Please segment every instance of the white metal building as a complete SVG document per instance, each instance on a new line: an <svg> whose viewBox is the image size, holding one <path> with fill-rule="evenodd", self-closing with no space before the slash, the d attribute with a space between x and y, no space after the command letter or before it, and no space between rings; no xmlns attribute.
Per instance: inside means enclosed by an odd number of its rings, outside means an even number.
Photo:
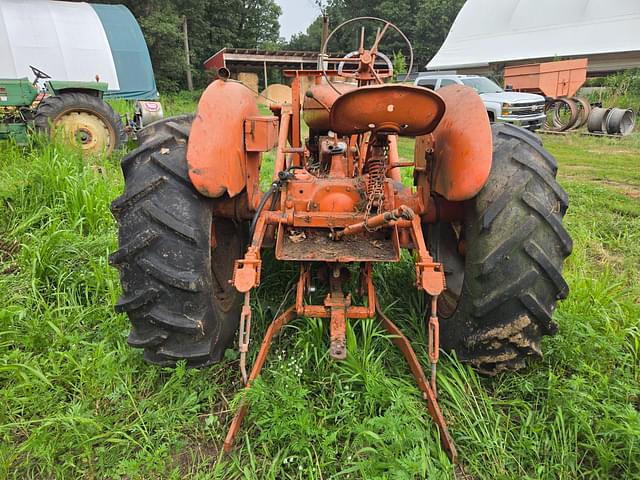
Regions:
<svg viewBox="0 0 640 480"><path fill-rule="evenodd" d="M590 75L640 67L640 0L467 0L457 17L442 47L427 66L428 70L456 70L462 73L486 73L504 66L570 58L588 57Z"/></svg>
<svg viewBox="0 0 640 480"><path fill-rule="evenodd" d="M131 99L155 99L158 95L148 49L140 27L132 14L125 6L48 0L0 0L0 78L8 79L27 78L33 80L32 66L42 70L56 80L85 81L94 81L98 78L109 85L107 96Z"/></svg>

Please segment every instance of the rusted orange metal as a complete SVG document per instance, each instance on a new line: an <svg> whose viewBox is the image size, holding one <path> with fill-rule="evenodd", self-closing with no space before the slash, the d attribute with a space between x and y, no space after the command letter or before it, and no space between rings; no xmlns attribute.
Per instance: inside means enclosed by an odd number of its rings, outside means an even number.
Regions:
<svg viewBox="0 0 640 480"><path fill-rule="evenodd" d="M348 72L358 85L326 81L344 71L341 65L338 71L287 71L284 75L292 80L292 103L272 106L273 116L259 116L251 92L233 81L215 81L207 90L199 106L188 149L189 173L196 188L205 195L223 197L214 207L216 215L238 219L252 218L252 239L244 257L236 262L231 283L246 295L241 340L243 378L250 323L249 292L261 283L262 247L274 245L276 259L300 263L295 304L269 326L246 384L248 389L263 367L273 336L296 316L328 319L331 343L330 355L339 361L348 355L344 337L349 320L378 317L404 355L423 394L430 413L439 428L442 444L453 462L458 456L437 402L435 366L438 359L439 329L436 306L432 308L429 324L429 358L433 366L430 386L408 340L377 306L372 266L376 262L398 262L404 247L415 253L416 287L431 296L433 305L446 287L444 268L428 249L423 231L425 223L462 221L470 199L484 186L491 168L491 131L484 106L477 94L467 87L451 86L435 92L406 85L380 84L391 71L375 71L378 43L385 31L380 31L372 49L362 48L344 60L355 67ZM261 154L276 146L272 189L265 193L258 191ZM413 162L399 157L398 136L418 136ZM234 418L224 444L225 451L229 451L248 408L244 401ZM307 303L313 282L325 282L328 293L320 304ZM360 264L357 296L345 291L350 265ZM400 173L402 167L414 167L414 187L403 186ZM302 109L311 135L304 142L301 137ZM300 95L305 75L316 81L304 94Z"/></svg>
<svg viewBox="0 0 640 480"><path fill-rule="evenodd" d="M416 269L416 287L433 296L439 295L446 287L444 271L442 264L434 261L426 247L421 225L420 218L416 216L411 221L410 233L416 250L418 258L415 265Z"/></svg>
<svg viewBox="0 0 640 480"><path fill-rule="evenodd" d="M291 87L292 89L292 127L289 130L290 147L297 148L301 147L301 127L300 129L301 121L301 77L299 73L293 79ZM294 166L302 166L302 155L298 154L292 154L292 160L291 164Z"/></svg>
<svg viewBox="0 0 640 480"><path fill-rule="evenodd" d="M319 131L328 131L330 128L329 116L330 110L339 95L355 89L358 86L354 84L335 82L335 89L326 84L312 85L305 94L303 105L303 117L305 122L311 129ZM341 93L339 94L336 89Z"/></svg>
<svg viewBox="0 0 640 480"><path fill-rule="evenodd" d="M333 268L331 275L330 282L331 289L324 301L324 306L330 310L330 356L335 360L342 360L346 359L347 355L345 335L346 335L346 326L347 310L351 305L351 299L350 295L345 296L342 285L340 267L338 266Z"/></svg>
<svg viewBox="0 0 640 480"><path fill-rule="evenodd" d="M285 106L279 111L281 112L280 119L280 127L278 139L278 143L279 147L277 151L273 175L273 180L277 180L279 172L286 170L286 155L284 146L286 146L288 134L289 134L291 119L292 115L289 106Z"/></svg>
<svg viewBox="0 0 640 480"><path fill-rule="evenodd" d="M547 97L571 97L575 96L586 80L588 62L587 58L532 64L506 67L504 71L504 81L505 87L510 87L514 90L518 91L541 94Z"/></svg>
<svg viewBox="0 0 640 480"><path fill-rule="evenodd" d="M245 388L249 389L252 383L258 376L263 366L274 336L288 323L296 317L295 307L291 307L274 320L267 330L262 342L260 350L250 374ZM227 454L230 452L235 438L240 428L248 408L247 402L243 400L233 419L229 430L225 438L224 445L224 450Z"/></svg>
<svg viewBox="0 0 640 480"><path fill-rule="evenodd" d="M347 135L362 134L368 132L381 132L412 137L429 133L437 126L445 111L445 103L439 95L431 90L405 85L391 84L362 87L344 94L335 101L330 114L330 126L332 131Z"/></svg>
<svg viewBox="0 0 640 480"><path fill-rule="evenodd" d="M279 122L277 117L271 117L259 116L245 119L244 124L244 134L245 150L248 152L267 152L271 150L278 144Z"/></svg>
<svg viewBox="0 0 640 480"><path fill-rule="evenodd" d="M419 387L427 404L427 408L438 428L442 444L452 463L457 463L458 457L456 449L437 401L435 393L426 378L411 344L401 331L383 312L377 302L372 284L370 282L368 316L363 318L372 318L375 314L389 334L391 339L402 352ZM348 314L349 297L345 298L342 290L343 284L339 267L333 270L331 291L321 308L325 316L329 313L331 320L331 354L337 359L346 359L345 332L347 318L356 318ZM309 283L309 266L302 267L298 285L296 303L273 321L264 336L259 353L247 381L245 389L249 389L262 370L274 336L286 325L296 317L296 311L307 316L303 298ZM248 404L243 400L232 421L224 442L224 451L229 454L248 409ZM369 280L371 276L370 265L367 265L364 273Z"/></svg>
<svg viewBox="0 0 640 480"><path fill-rule="evenodd" d="M415 153L416 163L423 163L429 153L427 160L432 162L433 182L430 188L450 201L462 201L474 197L486 183L490 172L492 161L492 133L484 104L475 91L469 87L458 85L451 85L439 89L438 92L446 104L446 111L441 121L431 136L420 137L416 140Z"/></svg>
<svg viewBox="0 0 640 480"><path fill-rule="evenodd" d="M200 100L190 133L187 154L190 178L195 188L202 194L209 197L218 198L226 193L230 197L236 196L248 186L247 190L250 204L255 206L261 193L257 190L260 152L249 152L245 149L244 136L245 120L258 116L259 111L253 94L246 86L236 82L216 80L205 91Z"/></svg>
<svg viewBox="0 0 640 480"><path fill-rule="evenodd" d="M367 228L372 229L376 229L382 227L388 227L397 225L398 221L402 219L412 221L416 214L410 208L405 205L401 205L401 206L393 210L376 215L364 221L349 225L342 230L333 235L334 239L338 240L348 235L354 235L365 231Z"/></svg>

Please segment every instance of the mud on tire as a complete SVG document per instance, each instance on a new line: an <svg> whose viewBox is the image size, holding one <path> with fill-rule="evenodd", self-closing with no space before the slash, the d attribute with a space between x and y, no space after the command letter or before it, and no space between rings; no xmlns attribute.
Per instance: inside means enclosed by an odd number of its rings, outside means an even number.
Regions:
<svg viewBox="0 0 640 480"><path fill-rule="evenodd" d="M543 335L553 335L558 329L552 317L557 301L566 297L569 289L561 274L564 260L572 251L572 241L561 221L569 205L567 194L556 181L557 162L543 147L538 137L523 129L506 124L494 124L492 128L494 146L493 163L488 183L472 201L461 230L466 246L466 257L462 258L451 250L451 239L456 233L451 225L441 224L432 231L430 240L437 256L445 263L448 283L453 291L454 303L448 305L450 312L441 319L441 336L444 348L455 351L460 359L471 364L482 373L493 375L505 370L516 370L525 366L527 358L541 356L540 342Z"/></svg>
<svg viewBox="0 0 640 480"><path fill-rule="evenodd" d="M200 195L190 183L186 158L186 147L192 116L182 116L155 123L141 135L142 144L121 161L125 184L125 193L112 203L112 211L119 223L119 249L111 255L110 261L120 272L123 293L115 307L117 312L127 312L132 326L127 342L132 346L143 348L146 361L170 367L183 358L191 366L204 366L219 360L235 335L240 315L240 295L228 282L232 274L234 261L242 255L244 246L243 226L231 220L212 218L213 200ZM215 233L215 248L212 248L212 229Z"/></svg>

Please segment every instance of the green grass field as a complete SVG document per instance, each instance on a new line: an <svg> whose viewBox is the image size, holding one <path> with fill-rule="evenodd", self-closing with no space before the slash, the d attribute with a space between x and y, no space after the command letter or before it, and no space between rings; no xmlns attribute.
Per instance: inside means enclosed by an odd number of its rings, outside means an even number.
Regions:
<svg viewBox="0 0 640 480"><path fill-rule="evenodd" d="M456 476L439 444L436 431L402 357L373 320L355 323L348 336L350 357L340 364L327 359L327 327L316 320L296 320L276 342L264 374L249 397L252 406L232 456L221 455L222 440L239 399L240 379L235 352L229 351L225 362L204 370L164 369L144 364L141 353L127 347L128 319L112 310L120 290L117 272L108 266L107 255L116 249L116 226L108 205L124 189L117 158L83 161L76 153L59 146L36 142L27 149L0 143L0 478L35 479L89 478L254 479L448 479ZM545 144L560 161L560 181L569 193L571 205L565 220L576 244L565 270L572 291L556 312L560 333L542 343L545 358L522 373L483 379L448 355L443 358L439 375L441 403L460 453L467 479L640 479L640 134L623 140L544 136ZM376 268L376 283L387 311L413 341L422 363L426 365L425 300L412 287L412 268L408 261ZM291 293L296 270L269 260L254 302L255 322L251 354L255 355L264 328ZM169 101L170 114L189 110L188 98ZM410 143L402 143L402 155L411 156Z"/></svg>

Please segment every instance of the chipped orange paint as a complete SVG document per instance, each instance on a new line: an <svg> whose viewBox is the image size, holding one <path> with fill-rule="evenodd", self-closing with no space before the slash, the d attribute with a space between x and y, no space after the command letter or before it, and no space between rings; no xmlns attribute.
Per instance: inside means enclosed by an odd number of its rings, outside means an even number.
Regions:
<svg viewBox="0 0 640 480"><path fill-rule="evenodd" d="M228 193L229 197L234 197L244 190L248 181L247 159L249 155L256 157L260 153L248 154L245 149L244 140L244 120L259 114L254 95L248 88L238 82L215 80L205 91L200 100L189 138L187 156L190 179L197 190L205 196L216 198ZM254 157L251 163L257 163ZM254 192L249 192L252 197Z"/></svg>

